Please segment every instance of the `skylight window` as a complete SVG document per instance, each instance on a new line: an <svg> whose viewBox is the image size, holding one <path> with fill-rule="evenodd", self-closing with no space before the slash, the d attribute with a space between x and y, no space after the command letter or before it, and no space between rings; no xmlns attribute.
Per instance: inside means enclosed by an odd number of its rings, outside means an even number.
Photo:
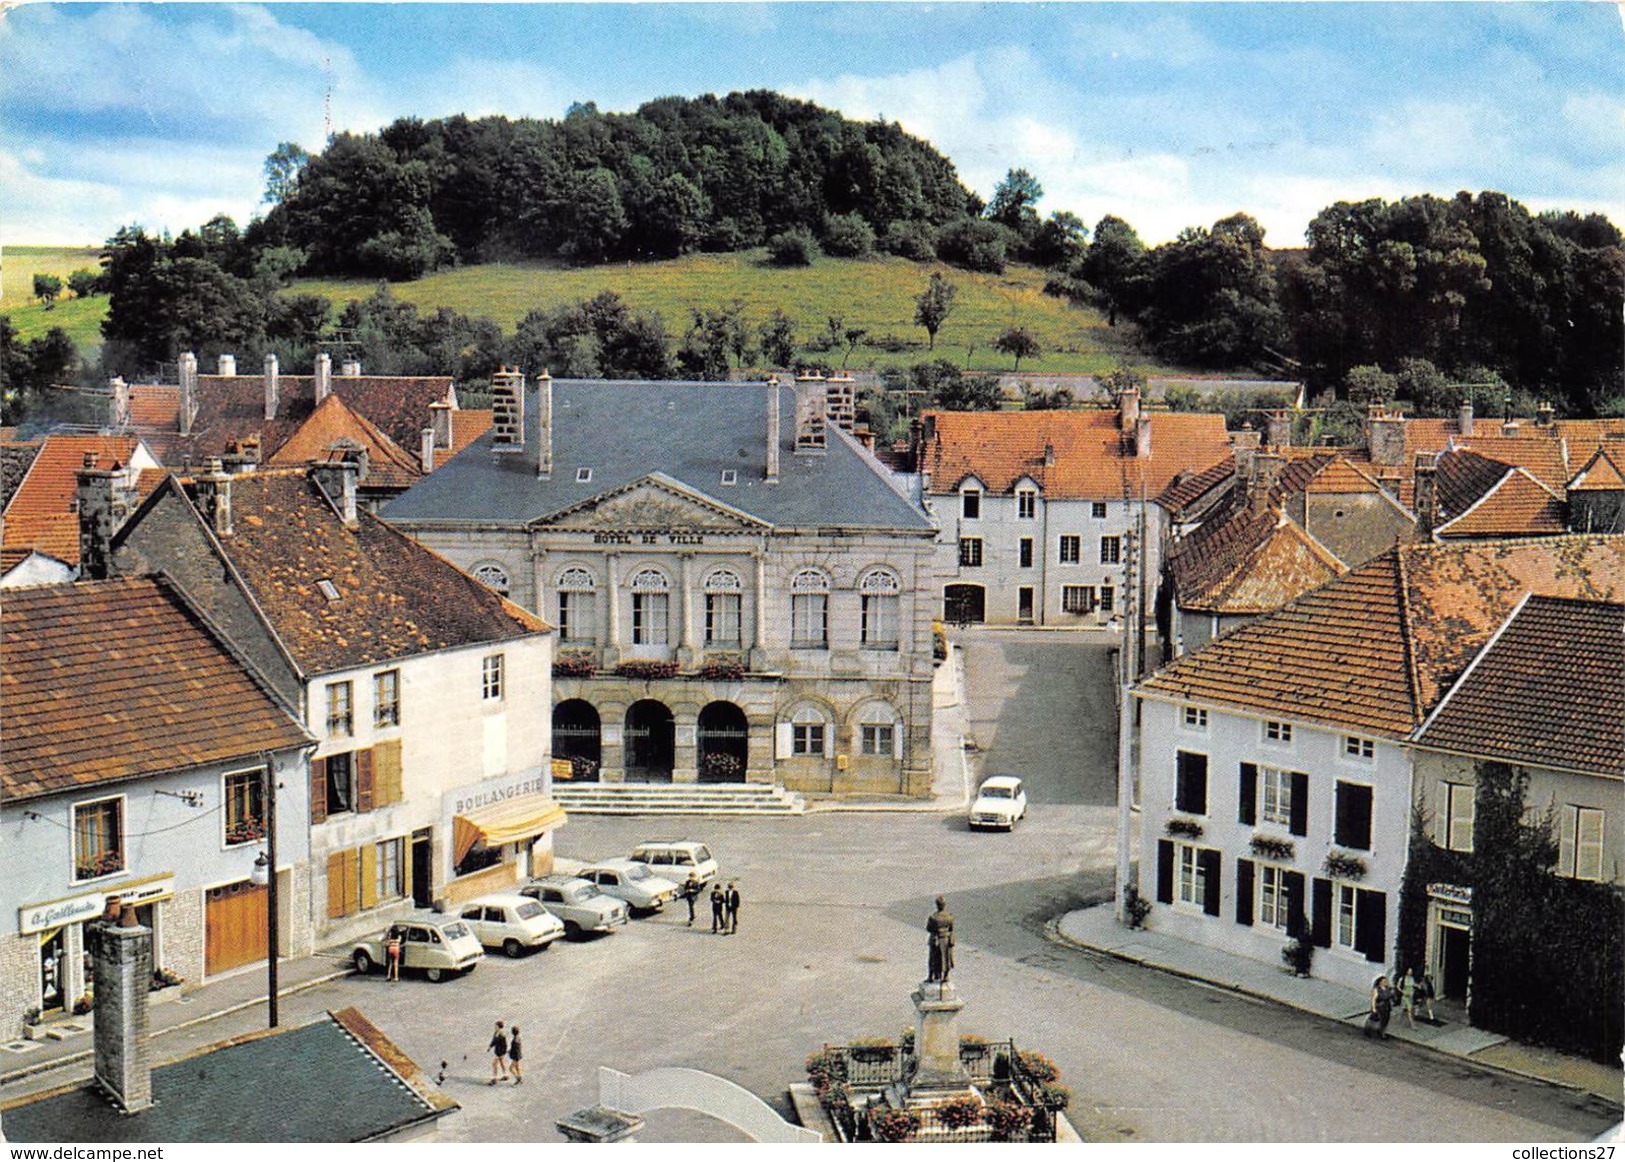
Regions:
<svg viewBox="0 0 1625 1162"><path fill-rule="evenodd" d="M317 587L326 599L330 602L336 602L340 600L341 595L331 580L323 578L317 581Z"/></svg>
<svg viewBox="0 0 1625 1162"><path fill-rule="evenodd" d="M578 468L575 479L577 483L587 483L591 482L592 476L592 469L589 467Z"/></svg>
<svg viewBox="0 0 1625 1162"><path fill-rule="evenodd" d="M733 469L724 469L721 474L721 485L735 485L737 482L737 471Z"/></svg>

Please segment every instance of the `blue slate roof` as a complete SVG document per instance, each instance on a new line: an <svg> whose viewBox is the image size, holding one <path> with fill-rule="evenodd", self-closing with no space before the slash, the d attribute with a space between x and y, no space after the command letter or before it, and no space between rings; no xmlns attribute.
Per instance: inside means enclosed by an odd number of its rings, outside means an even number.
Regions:
<svg viewBox="0 0 1625 1162"><path fill-rule="evenodd" d="M553 465L550 479L537 478L538 391L533 384L526 393L524 452L494 452L491 431L382 509L384 517L402 523L456 521L522 525L660 472L700 494L779 528L885 529L929 534L932 524L886 477L886 471L844 432L829 424L827 452L819 456L794 454L795 388L780 384L780 482L765 483L768 386L763 384L572 380L553 380ZM720 483L725 469L737 472L737 484ZM578 469L591 468L589 483L577 483Z"/></svg>
<svg viewBox="0 0 1625 1162"><path fill-rule="evenodd" d="M352 1009L300 1027L281 1030L204 1051L152 1070L153 1107L130 1117L118 1112L93 1085L45 1095L3 1110L3 1126L7 1141L21 1142L361 1142L389 1135L457 1108L456 1103L428 1087L409 1060Z"/></svg>

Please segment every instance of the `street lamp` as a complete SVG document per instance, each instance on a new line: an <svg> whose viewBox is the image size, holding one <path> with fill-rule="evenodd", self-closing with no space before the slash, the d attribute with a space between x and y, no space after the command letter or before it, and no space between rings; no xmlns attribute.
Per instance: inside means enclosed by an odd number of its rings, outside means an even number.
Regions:
<svg viewBox="0 0 1625 1162"><path fill-rule="evenodd" d="M272 758L267 754L262 772L264 792L263 800L266 819L265 836L267 845L257 855L251 871L251 881L257 885L267 887L267 941L268 1027L275 1028L279 1025L278 1010L279 898L276 871L276 782Z"/></svg>

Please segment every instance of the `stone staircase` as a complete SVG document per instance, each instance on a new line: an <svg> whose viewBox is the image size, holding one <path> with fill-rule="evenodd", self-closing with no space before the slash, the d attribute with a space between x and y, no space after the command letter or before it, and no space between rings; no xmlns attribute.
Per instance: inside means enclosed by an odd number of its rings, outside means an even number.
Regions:
<svg viewBox="0 0 1625 1162"><path fill-rule="evenodd" d="M769 784L562 783L554 782L553 799L569 813L613 815L689 815L722 816L801 815L806 810L805 802L799 795Z"/></svg>

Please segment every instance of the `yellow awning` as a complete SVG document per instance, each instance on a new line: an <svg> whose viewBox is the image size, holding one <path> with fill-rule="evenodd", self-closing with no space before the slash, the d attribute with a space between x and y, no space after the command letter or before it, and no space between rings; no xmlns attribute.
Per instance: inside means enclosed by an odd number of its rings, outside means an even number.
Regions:
<svg viewBox="0 0 1625 1162"><path fill-rule="evenodd" d="M548 796L540 793L533 793L453 817L454 863L460 863L477 842L494 847L530 838L562 825L567 818L564 809Z"/></svg>

